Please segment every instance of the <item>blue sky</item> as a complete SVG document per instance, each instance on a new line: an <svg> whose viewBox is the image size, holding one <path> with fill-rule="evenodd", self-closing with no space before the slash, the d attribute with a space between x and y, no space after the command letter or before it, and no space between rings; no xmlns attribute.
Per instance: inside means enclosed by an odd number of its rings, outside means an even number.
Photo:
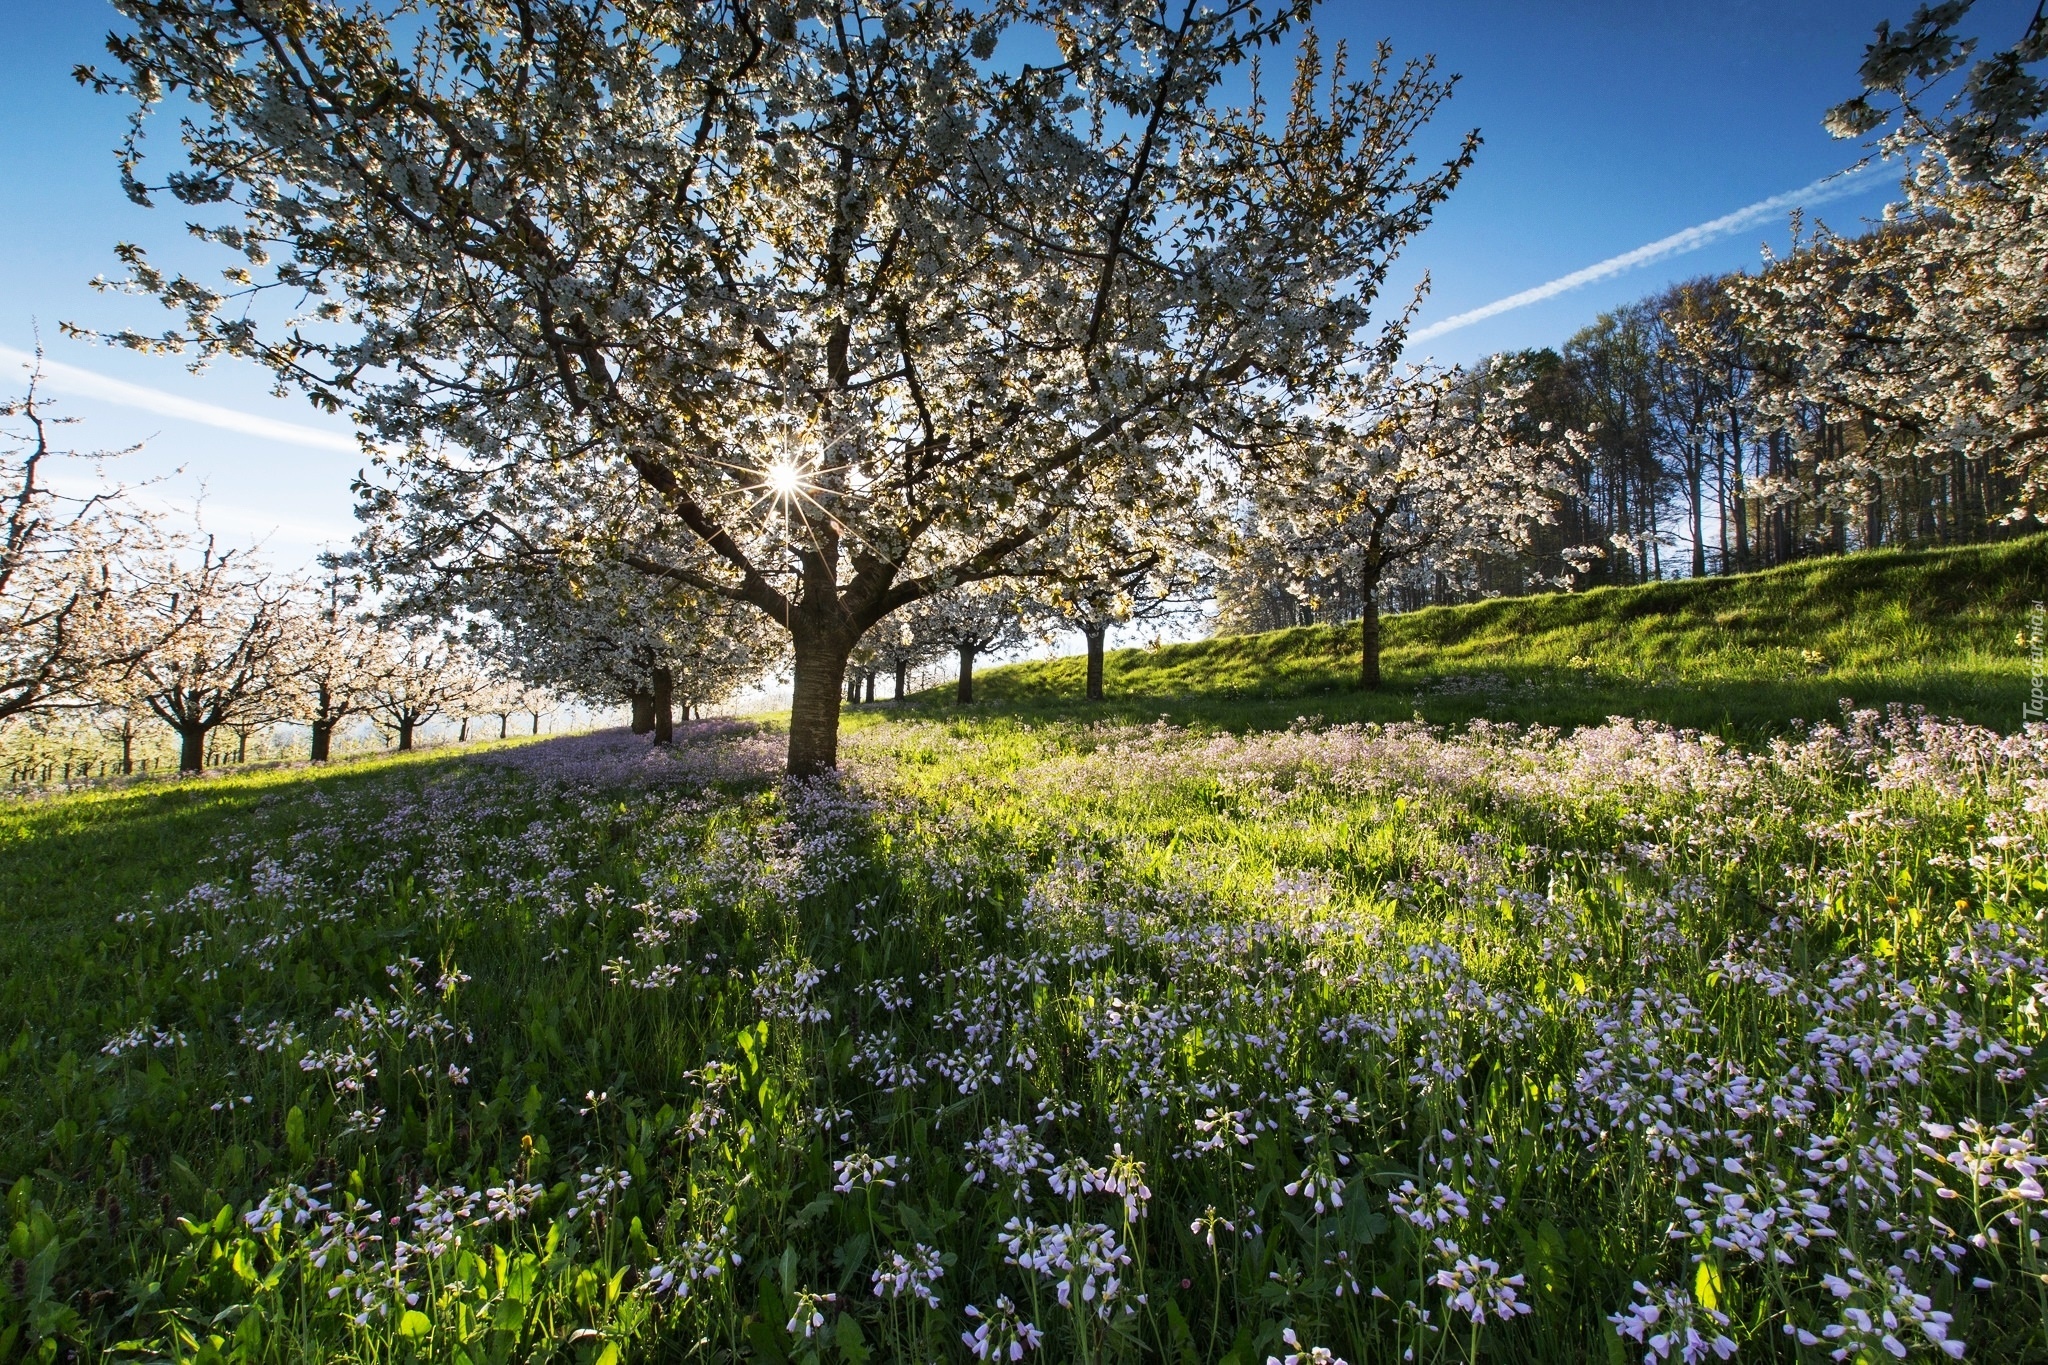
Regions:
<svg viewBox="0 0 2048 1365"><path fill-rule="evenodd" d="M1543 0L1435 0L1426 6L1329 2L1318 20L1328 39L1348 39L1362 60L1382 36L1402 55L1432 53L1463 81L1422 151L1437 154L1474 125L1486 139L1473 171L1396 271L1401 296L1427 271L1434 287L1420 319L1426 326L1818 180L1855 160L1855 148L1831 141L1818 125L1824 107L1854 92L1853 72L1875 22L1907 13L1907 0ZM115 400L89 381L60 372L48 388L81 423L68 433L79 446L148 445L118 467L130 479L182 470L153 491L190 502L204 486L207 525L228 540L261 539L274 562L292 567L351 534L349 480L362 461L346 449L346 423L314 412L300 397L272 398L268 379L251 367L230 364L194 377L175 359L96 350L58 335L58 322L161 329L165 316L153 304L93 292L89 280L114 270L113 243L135 239L176 260L183 221L175 209L141 210L120 195L112 156L125 110L74 85L71 67L96 59L113 11L89 0L0 0L0 183L0 354L12 386L38 324L51 360L153 393L320 433L286 440L275 430L232 430ZM1506 348L1555 344L1602 311L1687 277L1755 265L1763 241L1784 241L1783 215L1712 243L1435 337L1421 349L1449 362ZM1841 229L1880 211L1892 181L1877 175L1821 211ZM1983 0L1974 21L1989 35L2009 41L2031 11L2031 0Z"/></svg>

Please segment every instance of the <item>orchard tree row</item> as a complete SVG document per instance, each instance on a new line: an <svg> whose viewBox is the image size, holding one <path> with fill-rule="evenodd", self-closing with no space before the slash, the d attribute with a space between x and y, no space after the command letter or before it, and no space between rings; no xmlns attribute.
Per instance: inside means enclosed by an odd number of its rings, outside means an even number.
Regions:
<svg viewBox="0 0 2048 1365"><path fill-rule="evenodd" d="M104 475L104 464L124 451L73 452L55 438L68 420L52 414L32 374L25 395L0 405L0 641L0 759L13 783L90 776L134 773L158 722L172 735L179 771L199 771L212 755L244 761L252 735L282 725L304 726L311 759L328 759L338 731L359 720L383 729L400 750L411 749L422 727L444 716L459 720L465 740L473 717L494 716L502 738L517 714L539 721L565 695L614 702L604 680L559 664L543 666L518 656L503 633L473 620L463 629L375 612L349 578L335 570L319 578L279 575L246 551L225 550Z"/></svg>
<svg viewBox="0 0 2048 1365"><path fill-rule="evenodd" d="M117 0L130 25L82 80L134 104L120 172L138 204L172 200L227 267L207 279L158 267L141 245L123 244L127 287L163 302L170 326L105 338L138 349L248 358L357 424L370 459L351 568L397 619L489 622L529 675L605 685L659 735L723 679L785 657L794 682L787 766L802 775L835 765L840 705L919 646L957 651L967 695L973 660L1014 624L1005 592L1072 613L1099 664L1101 630L1201 562L1229 562L1302 601L1333 585L1359 604L1361 681L1378 681L1377 610L1421 579L1513 587L1642 573L1661 541L1655 488L1645 509L1628 404L1552 412L1542 365L1500 362L1467 374L1401 363L1415 298L1382 299L1388 268L1458 184L1479 144L1471 132L1429 163L1415 141L1452 92L1428 60L1323 50L1305 3L707 3L607 0L252 5L233 0ZM1968 461L1997 472L2001 517L2030 513L2044 485L2040 402L2042 18L2012 47L1981 59L1953 33L1967 5L1945 4L1880 34L1834 127L1906 162L1906 201L1887 230L1854 240L1815 232L1788 261L1722 291L1758 385L1753 411L1705 392L1689 441L1755 450L1755 430L1782 433L1850 496L1897 497L1900 462ZM1715 304L1671 315L1672 344L1717 366Z"/></svg>

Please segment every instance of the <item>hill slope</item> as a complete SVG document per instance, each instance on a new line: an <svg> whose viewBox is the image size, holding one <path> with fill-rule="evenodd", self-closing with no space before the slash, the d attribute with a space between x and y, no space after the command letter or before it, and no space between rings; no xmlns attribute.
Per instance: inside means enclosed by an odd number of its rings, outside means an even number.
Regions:
<svg viewBox="0 0 2048 1365"><path fill-rule="evenodd" d="M1110 710L1145 711L1144 701L1258 725L1265 704L1313 697L1327 717L1407 715L1414 709L1447 721L1481 713L1572 724L1620 712L1712 727L1775 728L1793 717L1829 714L1844 695L1861 703L1906 702L2009 730L2019 724L2032 676L2027 640L2031 607L2048 597L2048 535L2004 543L1919 552L1877 551L1804 563L1753 574L1507 599L1400 614L1385 620L1385 685L1378 695L1356 693L1358 626L1310 627L1110 653L1105 671ZM977 680L977 691L991 702L1065 708L1082 690L1084 660L1078 656L994 668Z"/></svg>

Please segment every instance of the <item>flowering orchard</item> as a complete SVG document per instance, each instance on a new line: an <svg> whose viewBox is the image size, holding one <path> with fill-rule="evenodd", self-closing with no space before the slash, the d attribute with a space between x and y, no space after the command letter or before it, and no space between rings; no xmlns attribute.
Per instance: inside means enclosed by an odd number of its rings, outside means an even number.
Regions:
<svg viewBox="0 0 2048 1365"><path fill-rule="evenodd" d="M2044 1340L2041 1027L2048 728L2011 737L1904 713L1850 712L1759 752L1636 721L1578 731L1301 726L1242 737L1174 729L881 723L851 735L845 777L785 784L778 738L726 723L681 725L673 752L614 734L272 789L200 875L62 937L10 977L0 1150L12 1231L0 1339L34 1359L117 1351L183 1359L574 1359L1429 1360L2040 1358Z"/></svg>

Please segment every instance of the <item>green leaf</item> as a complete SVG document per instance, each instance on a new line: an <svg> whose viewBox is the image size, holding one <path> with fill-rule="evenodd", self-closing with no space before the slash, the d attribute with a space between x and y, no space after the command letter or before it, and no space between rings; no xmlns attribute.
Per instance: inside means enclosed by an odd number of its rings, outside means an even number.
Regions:
<svg viewBox="0 0 2048 1365"><path fill-rule="evenodd" d="M859 1323L850 1315L842 1313L838 1317L834 1330L834 1339L843 1355L857 1365L863 1365L871 1356Z"/></svg>
<svg viewBox="0 0 2048 1365"><path fill-rule="evenodd" d="M1183 1365L1199 1365L1199 1357L1196 1351L1191 1330L1177 1304L1168 1299L1165 1305L1165 1313L1171 1345Z"/></svg>
<svg viewBox="0 0 2048 1365"><path fill-rule="evenodd" d="M745 1325L744 1334L756 1357L773 1365L784 1365L787 1359L779 1339L780 1322L772 1326L764 1320L756 1319Z"/></svg>
<svg viewBox="0 0 2048 1365"><path fill-rule="evenodd" d="M1714 1310L1719 1308L1724 1287L1718 1268L1709 1260L1701 1260L1696 1273L1694 1298L1706 1309Z"/></svg>
<svg viewBox="0 0 2048 1365"><path fill-rule="evenodd" d="M797 1226L807 1225L832 1209L837 1202L834 1195L827 1193L819 1196L808 1203L795 1214L792 1221Z"/></svg>
<svg viewBox="0 0 2048 1365"><path fill-rule="evenodd" d="M299 1106L294 1105L288 1110L285 1120L285 1134L288 1148L294 1160L301 1163L311 1161L313 1153L308 1141L306 1116Z"/></svg>

